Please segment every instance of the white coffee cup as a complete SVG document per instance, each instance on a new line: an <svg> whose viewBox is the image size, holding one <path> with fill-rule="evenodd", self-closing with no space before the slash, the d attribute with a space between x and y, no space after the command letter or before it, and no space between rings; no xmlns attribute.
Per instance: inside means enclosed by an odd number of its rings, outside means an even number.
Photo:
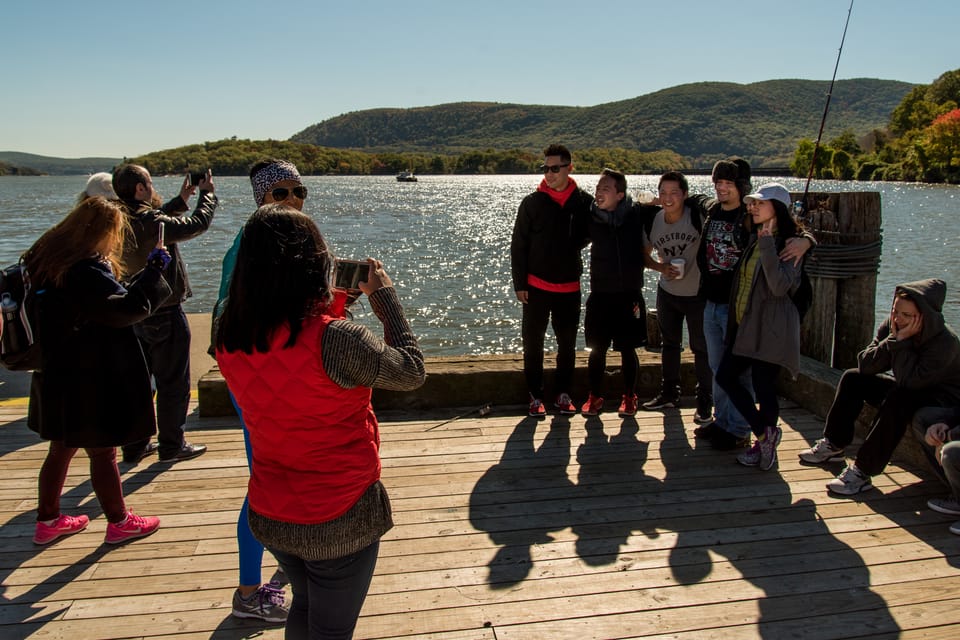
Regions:
<svg viewBox="0 0 960 640"><path fill-rule="evenodd" d="M675 258L670 260L670 265L679 271L676 279L681 279L684 277L685 269L685 264L686 262L684 258Z"/></svg>

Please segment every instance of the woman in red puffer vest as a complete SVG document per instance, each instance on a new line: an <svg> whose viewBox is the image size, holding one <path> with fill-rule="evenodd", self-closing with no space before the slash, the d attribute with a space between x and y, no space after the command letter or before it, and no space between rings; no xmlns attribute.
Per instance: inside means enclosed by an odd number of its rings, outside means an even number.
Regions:
<svg viewBox="0 0 960 640"><path fill-rule="evenodd" d="M244 416L250 435L253 455L249 485L249 523L254 536L275 555L291 582L294 599L287 621L286 638L350 638L374 571L381 536L393 526L389 501L380 479L379 430L370 402L372 387L406 391L420 386L425 379L423 357L402 310L395 289L379 261L369 259L369 276L358 284L384 328L383 340L364 327L337 315L331 308L333 260L315 223L303 213L279 203L261 206L244 227L228 296L216 335L216 357L222 373Z"/></svg>

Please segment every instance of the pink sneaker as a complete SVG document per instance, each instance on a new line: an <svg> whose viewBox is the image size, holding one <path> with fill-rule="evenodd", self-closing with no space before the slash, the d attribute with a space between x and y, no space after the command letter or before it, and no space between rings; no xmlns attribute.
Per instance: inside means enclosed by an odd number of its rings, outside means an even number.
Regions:
<svg viewBox="0 0 960 640"><path fill-rule="evenodd" d="M61 514L50 526L41 522L37 522L33 542L39 545L46 545L63 536L74 534L86 529L90 519L85 515L75 517Z"/></svg>
<svg viewBox="0 0 960 640"><path fill-rule="evenodd" d="M147 536L153 533L160 526L160 520L156 517L144 517L136 515L132 511L128 511L126 520L118 524L108 523L106 532L105 541L108 544L118 544L130 540Z"/></svg>

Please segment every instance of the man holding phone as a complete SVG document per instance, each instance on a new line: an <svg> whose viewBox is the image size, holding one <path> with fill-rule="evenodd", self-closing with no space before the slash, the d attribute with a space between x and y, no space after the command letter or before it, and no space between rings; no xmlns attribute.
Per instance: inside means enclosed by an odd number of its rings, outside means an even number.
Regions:
<svg viewBox="0 0 960 640"><path fill-rule="evenodd" d="M122 260L126 273L135 273L145 266L146 257L155 246L166 246L172 258L163 274L173 292L154 314L134 326L156 384L157 400L158 444L144 441L123 446L123 462L134 464L158 450L160 462L173 462L197 457L206 451L206 446L186 443L183 432L190 396L190 329L181 305L192 294L177 243L197 237L208 229L218 202L211 173L208 169L194 184L191 175L185 177L179 194L157 210L152 204L155 194L151 177L145 167L126 163L114 170L113 187L128 213L132 231L125 244ZM200 192L195 209L189 217L182 215L188 208L188 201L199 187Z"/></svg>

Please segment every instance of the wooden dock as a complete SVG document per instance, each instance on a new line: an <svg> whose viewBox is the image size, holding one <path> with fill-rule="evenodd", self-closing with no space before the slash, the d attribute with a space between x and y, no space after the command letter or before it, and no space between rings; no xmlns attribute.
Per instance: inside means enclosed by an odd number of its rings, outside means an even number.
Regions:
<svg viewBox="0 0 960 640"><path fill-rule="evenodd" d="M355 635L359 639L501 640L615 638L695 639L870 638L960 638L960 538L947 531L952 519L927 510L924 502L946 489L923 470L892 465L871 490L854 499L829 497L823 485L841 465L827 469L800 465L795 454L820 434L821 420L785 402L779 472L740 467L731 453L716 452L693 438L692 410L644 413L626 421L609 412L596 419L549 417L540 423L523 417L519 408L495 408L486 418L474 413L447 422L462 411L381 415L385 483L392 498L397 526L384 537L378 568ZM129 506L142 514L162 516L163 525L155 535L116 548L101 544L106 523L93 496L82 453L71 468L62 501L65 513L90 515L88 530L43 548L32 545L37 475L46 447L26 426L23 401L0 401L0 638L82 639L119 638L208 639L283 638L282 628L231 618L230 605L237 578L235 526L247 479L242 437L234 418L191 418L189 440L210 445L206 456L172 465L146 461L133 468L121 466ZM275 561L266 553L264 575L269 578Z"/></svg>

